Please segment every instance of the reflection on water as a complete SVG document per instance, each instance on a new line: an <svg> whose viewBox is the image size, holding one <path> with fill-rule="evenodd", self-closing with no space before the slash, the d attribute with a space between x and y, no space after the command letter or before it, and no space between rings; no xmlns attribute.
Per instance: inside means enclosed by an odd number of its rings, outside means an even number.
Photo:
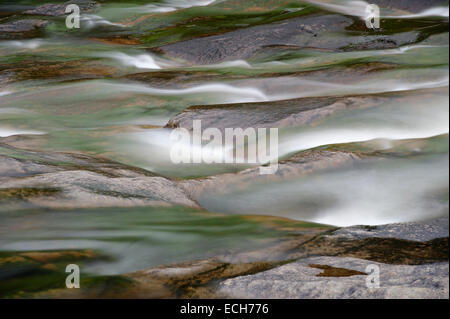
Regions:
<svg viewBox="0 0 450 319"><path fill-rule="evenodd" d="M88 266L85 271L100 274L114 274L130 272L152 266L219 255L223 253L244 251L248 249L261 247L283 236L281 232L264 225L262 217L260 223L248 220L240 216L229 216L217 215L176 206L175 208L142 208L86 210L21 212L16 214L1 213L0 236L0 250L7 251L84 249L94 249L104 253L114 259Z"/></svg>

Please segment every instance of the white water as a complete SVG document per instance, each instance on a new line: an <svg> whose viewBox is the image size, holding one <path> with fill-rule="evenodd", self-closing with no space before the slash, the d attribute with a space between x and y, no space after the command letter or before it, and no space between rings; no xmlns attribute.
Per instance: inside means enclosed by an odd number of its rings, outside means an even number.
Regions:
<svg viewBox="0 0 450 319"><path fill-rule="evenodd" d="M0 91L0 97L8 95L12 93L11 91Z"/></svg>
<svg viewBox="0 0 450 319"><path fill-rule="evenodd" d="M217 1L215 0L167 0L160 3L150 4L143 6L135 8L131 8L130 10L137 11L143 13L160 13L176 11L182 9L199 6L207 6Z"/></svg>
<svg viewBox="0 0 450 319"><path fill-rule="evenodd" d="M135 56L130 55L120 52L110 52L106 53L99 54L96 56L102 57L111 58L117 61L126 66L132 66L137 68L146 69L161 69L161 67L150 54L139 54Z"/></svg>
<svg viewBox="0 0 450 319"><path fill-rule="evenodd" d="M362 19L365 19L367 14L366 9L370 2L362 1L350 1L346 0L340 1L335 0L331 2L324 2L316 0L305 0L315 6L316 6L332 12L359 17ZM388 15L384 12L383 8L380 8L380 18L389 18L404 19L426 17L449 17L449 7L436 7L427 9L419 13L404 15Z"/></svg>
<svg viewBox="0 0 450 319"><path fill-rule="evenodd" d="M137 84L128 84L102 83L106 86L119 91L140 93L158 96L174 96L185 95L208 94L214 94L214 99L222 101L224 103L229 103L245 101L248 102L267 101L268 100L267 96L259 89L248 87L239 87L227 84L216 83L208 84L204 84L188 88L178 89L160 89Z"/></svg>
<svg viewBox="0 0 450 319"><path fill-rule="evenodd" d="M416 221L448 215L448 202L437 199L435 195L448 188L448 155L424 161L388 160L377 163L368 163L358 168L320 173L304 177L293 182L271 183L253 185L245 190L241 190L219 195L205 194L198 202L209 210L239 214L243 211L250 214L278 216L339 226L364 225L376 225L399 222Z"/></svg>
<svg viewBox="0 0 450 319"><path fill-rule="evenodd" d="M9 41L0 41L0 47L11 47L15 48L24 49L34 50L40 47L45 43L43 40L39 39L33 39L31 40L25 40L17 41L19 40Z"/></svg>
<svg viewBox="0 0 450 319"><path fill-rule="evenodd" d="M113 26L122 28L127 27L124 25L119 23L115 23L105 19L102 17L97 15L89 14L85 14L81 16L81 23L82 28L91 29L97 26Z"/></svg>
<svg viewBox="0 0 450 319"><path fill-rule="evenodd" d="M433 8L427 9L419 13L406 15L396 16L384 16L382 17L389 18L400 18L407 19L411 18L430 17L449 17L449 7L435 7L437 8Z"/></svg>
<svg viewBox="0 0 450 319"><path fill-rule="evenodd" d="M5 128L0 127L0 137L6 137L16 135L23 135L27 134L32 135L37 135L46 134L43 132L28 130L21 130L17 129Z"/></svg>

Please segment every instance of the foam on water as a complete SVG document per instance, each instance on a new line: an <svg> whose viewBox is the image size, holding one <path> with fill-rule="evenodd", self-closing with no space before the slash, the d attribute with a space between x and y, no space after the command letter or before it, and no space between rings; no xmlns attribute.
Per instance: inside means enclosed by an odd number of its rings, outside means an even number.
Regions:
<svg viewBox="0 0 450 319"><path fill-rule="evenodd" d="M260 214L283 217L339 226L364 225L378 225L382 224L425 220L448 215L448 202L437 198L442 191L448 189L448 154L424 160L387 160L380 162L368 162L357 167L331 171L318 172L290 182L272 183L266 183L252 186L244 190L237 190L224 194L207 193L197 201L207 209L238 214L244 210L249 214Z"/></svg>
<svg viewBox="0 0 450 319"><path fill-rule="evenodd" d="M105 57L114 59L126 66L132 66L137 68L146 69L161 69L161 67L150 54L141 54L134 56L130 55L120 52L110 52L108 53L98 54L97 56L101 57Z"/></svg>
<svg viewBox="0 0 450 319"><path fill-rule="evenodd" d="M113 26L123 28L127 27L124 25L119 23L115 23L105 19L102 17L97 15L89 14L85 14L83 15L82 15L80 21L81 19L82 28L91 29L97 26Z"/></svg>
<svg viewBox="0 0 450 319"><path fill-rule="evenodd" d="M43 40L39 39L33 39L31 40L24 40L18 41L20 40L6 41L1 41L0 43L0 47L10 47L22 49L27 49L32 50L36 49L40 47L45 43Z"/></svg>
<svg viewBox="0 0 450 319"><path fill-rule="evenodd" d="M160 13L176 11L177 10L200 6L207 6L217 1L215 0L166 0L162 2L154 4L150 4L132 9L140 12L147 13Z"/></svg>
<svg viewBox="0 0 450 319"><path fill-rule="evenodd" d="M0 137L6 137L16 135L26 135L24 134L31 135L39 135L46 134L43 132L36 131L30 130L22 130L18 129L4 128L0 127Z"/></svg>
<svg viewBox="0 0 450 319"><path fill-rule="evenodd" d="M248 102L255 101L267 101L268 99L266 95L259 89L250 87L239 87L227 84L217 83L197 85L189 88L177 89L165 89L155 88L137 84L126 84L104 83L105 86L114 87L121 91L128 92L142 93L151 95L170 96L204 94L215 94L217 98L223 102L228 102L228 103L244 101Z"/></svg>
<svg viewBox="0 0 450 319"><path fill-rule="evenodd" d="M411 18L432 17L449 17L449 7L436 7L434 8L430 8L423 11L419 13L406 15L394 16L384 16L382 17L389 18L400 18L407 19Z"/></svg>
<svg viewBox="0 0 450 319"><path fill-rule="evenodd" d="M0 97L8 95L12 93L11 91L0 91Z"/></svg>
<svg viewBox="0 0 450 319"><path fill-rule="evenodd" d="M371 3L364 1L357 1L347 0L341 1L325 2L314 0L306 0L306 1L320 8L333 12L359 17L362 19L366 19L367 15L366 10L367 6ZM383 18L408 19L410 18L433 17L449 17L449 7L437 7L433 8L429 8L419 13L410 14L404 15L388 15L384 14L383 9L384 8L380 8L380 17Z"/></svg>

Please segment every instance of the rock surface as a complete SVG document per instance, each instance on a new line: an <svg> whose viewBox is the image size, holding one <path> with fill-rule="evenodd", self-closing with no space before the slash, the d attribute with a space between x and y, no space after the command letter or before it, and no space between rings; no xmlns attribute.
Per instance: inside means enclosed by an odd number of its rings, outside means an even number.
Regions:
<svg viewBox="0 0 450 319"><path fill-rule="evenodd" d="M2 201L2 209L28 207L66 208L128 206L153 206L182 205L194 207L198 207L175 182L140 169L130 167L103 159L77 154L52 153L25 151L8 146L0 146L3 155L0 155L0 201Z"/></svg>
<svg viewBox="0 0 450 319"><path fill-rule="evenodd" d="M297 125L303 125L326 118L339 111L355 108L369 107L382 98L358 97L325 97L323 98L304 98L291 100L267 102L218 105L193 106L186 109L181 113L171 119L166 126L169 128L185 128L192 131L194 120L201 120L203 129L211 127L217 128L223 131L227 128L234 128L239 127L244 129L250 127L257 129L263 127L267 128L296 126Z"/></svg>
<svg viewBox="0 0 450 319"><path fill-rule="evenodd" d="M84 0L73 0L67 2L63 4L50 4L52 3L40 5L33 9L25 11L24 14L32 15L49 16L62 16L66 14L65 11L67 6L71 4L75 4L79 6L81 13L90 13L94 12L99 7L98 3L94 1Z"/></svg>
<svg viewBox="0 0 450 319"><path fill-rule="evenodd" d="M248 103L241 103L214 105L207 105L191 106L169 120L166 126L168 128L185 128L192 131L194 120L201 120L203 130L210 127L220 129L223 133L226 128L278 128L307 125L320 122L343 111L349 111L381 106L391 102L408 104L419 99L424 101L433 94L448 94L448 90L439 88L430 90L418 90L414 92L400 92L370 95L336 96L292 99L288 100ZM329 81L336 76L332 73L318 70L304 73L301 75L318 81ZM368 65L361 70L352 72L351 68L347 68L346 74L340 74L350 78L356 79L376 70Z"/></svg>
<svg viewBox="0 0 450 319"><path fill-rule="evenodd" d="M352 239L352 240L368 238L394 238L407 240L424 242L439 238L444 238L449 237L449 220L448 217L428 221L420 222L402 223L374 226L355 226L342 228L334 232L331 236L332 238L341 239Z"/></svg>
<svg viewBox="0 0 450 319"><path fill-rule="evenodd" d="M233 298L246 298L307 299L340 299L359 298L364 299L374 298L397 299L422 298L426 299L449 298L449 262L413 266L407 265L392 265L379 263L353 258L325 257L314 257L299 260L255 275L243 276L226 280L219 285L219 292ZM380 270L380 288L367 288L366 282L368 275L351 275L351 271L367 272L366 267L370 265L377 265ZM350 275L336 274L322 275L323 271L317 265L334 267L349 271ZM369 269L368 273L373 273Z"/></svg>
<svg viewBox="0 0 450 319"><path fill-rule="evenodd" d="M0 24L0 40L4 40L26 38L32 38L38 36L40 31L47 26L49 22L44 20L32 19L25 20L19 20L11 22Z"/></svg>
<svg viewBox="0 0 450 319"><path fill-rule="evenodd" d="M264 175L260 174L260 167L246 169L237 173L227 173L199 179L182 181L178 184L193 198L196 199L209 193L217 194L231 190L245 189L252 185L256 185L269 182L285 181L321 171L353 165L354 163L363 159L363 156L355 153L347 152L320 150L318 149L298 153L283 161L278 164L278 168L275 174L270 174Z"/></svg>
<svg viewBox="0 0 450 319"><path fill-rule="evenodd" d="M258 49L274 46L295 46L300 47L332 50L361 49L377 49L394 48L402 45L414 43L419 40L419 32L407 32L388 35L372 35L367 33L367 29L353 36L344 36L345 30L355 23L359 23L358 19L340 15L331 14L321 15L314 14L302 17L290 19L284 22L251 27L222 34L179 42L160 47L159 50L169 56L185 60L195 64L210 64L233 60L247 59L253 56ZM330 37L331 32L334 36Z"/></svg>

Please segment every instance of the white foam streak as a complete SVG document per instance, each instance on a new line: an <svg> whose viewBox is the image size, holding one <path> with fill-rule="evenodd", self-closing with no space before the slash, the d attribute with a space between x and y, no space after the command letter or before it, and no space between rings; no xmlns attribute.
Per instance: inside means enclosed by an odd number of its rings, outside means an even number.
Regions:
<svg viewBox="0 0 450 319"><path fill-rule="evenodd" d="M207 6L217 1L215 0L167 0L163 2L155 4L149 4L145 6L134 8L132 10L141 12L146 13L162 13L175 11L188 8L202 6Z"/></svg>
<svg viewBox="0 0 450 319"><path fill-rule="evenodd" d="M367 14L366 9L369 3L365 1L341 1L337 3L333 3L317 1L313 0L305 0L308 2L318 7L329 11L358 17L365 20ZM418 13L403 15L383 15L383 9L381 6L380 11L381 18L409 19L410 18L433 17L449 17L449 7L440 7L430 8Z"/></svg>
<svg viewBox="0 0 450 319"><path fill-rule="evenodd" d="M0 93L0 97L8 95L14 92L8 91L1 91Z"/></svg>
<svg viewBox="0 0 450 319"><path fill-rule="evenodd" d="M0 137L7 137L15 135L40 135L45 134L44 132L29 130L23 130L7 128L1 128L0 126Z"/></svg>
<svg viewBox="0 0 450 319"><path fill-rule="evenodd" d="M32 40L24 40L20 41L16 40L10 41L6 41L0 42L0 47L10 47L22 49L27 49L32 50L36 49L40 47L44 44L44 41L40 39L34 39Z"/></svg>
<svg viewBox="0 0 450 319"><path fill-rule="evenodd" d="M218 195L208 194L199 200L200 204L210 210L219 209L224 212L239 213L244 209L249 214L264 214L339 226L364 225L376 225L400 222L418 221L443 216L448 210L448 203L435 199L433 195L442 190L448 188L448 154L435 159L421 162L388 160L378 163L368 163L364 166L320 173L304 177L292 182L262 184L244 191L234 192Z"/></svg>
<svg viewBox="0 0 450 319"><path fill-rule="evenodd" d="M96 15L88 14L86 14L81 16L82 26L88 29L94 28L95 26L102 25L119 27L123 28L127 26L124 25L119 23L114 23L103 18L103 17Z"/></svg>
<svg viewBox="0 0 450 319"><path fill-rule="evenodd" d="M137 68L146 69L161 69L161 66L157 64L155 60L151 55L147 54L141 54L134 56L130 55L120 52L111 52L97 55L100 57L105 57L114 59L126 66L132 66Z"/></svg>
<svg viewBox="0 0 450 319"><path fill-rule="evenodd" d="M291 83L285 79L283 85L286 91L295 93L288 93L268 95L269 100L280 100L307 97L333 95L348 94L358 94L362 92L366 94L371 94L406 91L421 89L445 87L449 85L449 78L448 75L432 81L416 82L401 80L391 79L375 82L369 82L350 85L322 82L299 79L292 79ZM297 88L301 86L301 90Z"/></svg>
<svg viewBox="0 0 450 319"><path fill-rule="evenodd" d="M438 7L434 8L431 8L423 11L419 13L406 15L394 16L382 16L385 18L400 18L407 19L411 18L432 17L449 17L449 7Z"/></svg>
<svg viewBox="0 0 450 319"><path fill-rule="evenodd" d="M207 84L181 89L162 89L130 84L105 84L112 87L117 87L118 90L126 92L130 92L143 93L152 95L169 96L204 94L214 94L219 97L219 100L232 101L267 101L268 99L266 95L259 89L247 87L236 87L231 85L218 83L216 84Z"/></svg>

